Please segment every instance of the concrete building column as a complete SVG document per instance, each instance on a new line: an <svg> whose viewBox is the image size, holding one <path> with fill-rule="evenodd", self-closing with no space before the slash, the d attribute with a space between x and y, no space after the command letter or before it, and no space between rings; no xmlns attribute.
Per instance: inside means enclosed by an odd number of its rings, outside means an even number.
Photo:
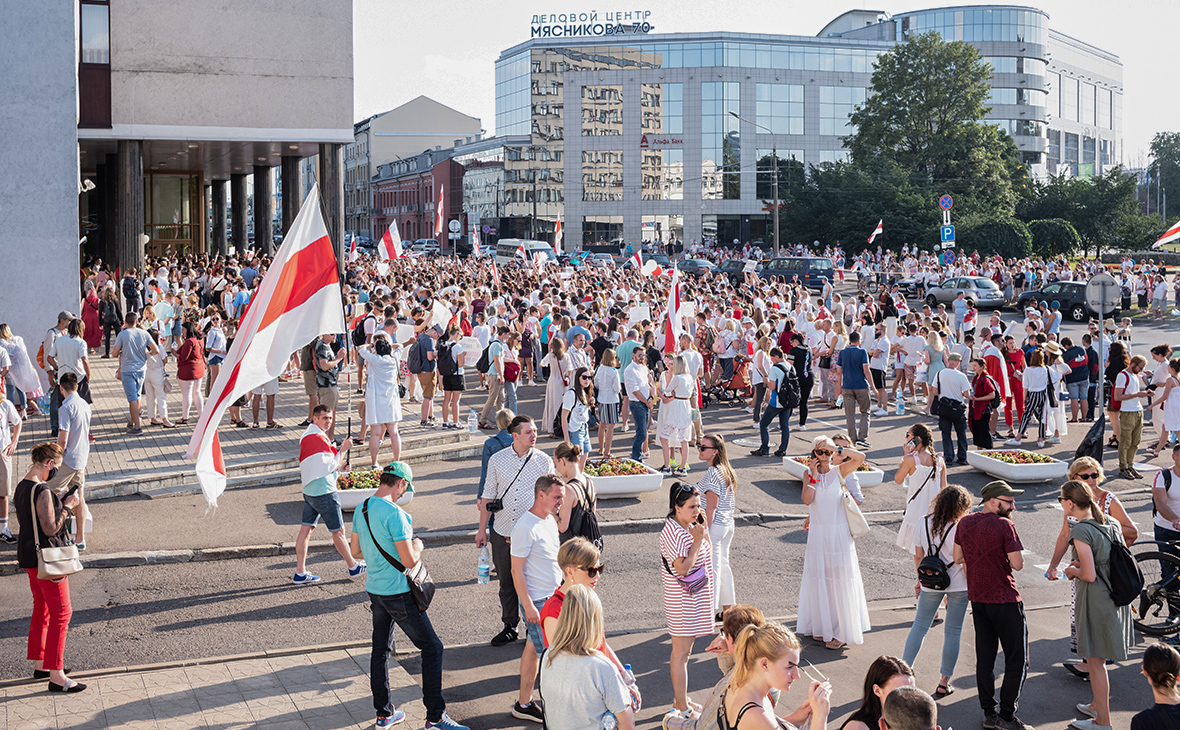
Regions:
<svg viewBox="0 0 1180 730"><path fill-rule="evenodd" d="M211 183L206 181L202 187L200 218L202 235L201 245L194 250L199 255L208 255L211 249L212 233L210 228L212 192Z"/></svg>
<svg viewBox="0 0 1180 730"><path fill-rule="evenodd" d="M213 180L211 185L212 195L212 238L210 244L210 252L215 255L224 256L227 251L226 233L227 229L226 190L226 184L225 180Z"/></svg>
<svg viewBox="0 0 1180 730"><path fill-rule="evenodd" d="M253 207L254 219L255 249L262 254L270 256L274 251L273 226L272 221L274 212L273 199L273 168L269 166L254 166L254 200Z"/></svg>
<svg viewBox="0 0 1180 730"><path fill-rule="evenodd" d="M232 243L235 250L235 255L241 256L247 249L248 245L247 199L246 190L247 173L232 173L230 183L230 210L232 225Z"/></svg>
<svg viewBox="0 0 1180 730"><path fill-rule="evenodd" d="M285 238L297 215L302 202L303 193L300 175L300 156L286 155L281 157L280 187L282 194L282 234Z"/></svg>
<svg viewBox="0 0 1180 730"><path fill-rule="evenodd" d="M99 232L100 256L104 262L109 264L114 261L115 253L114 236L116 212L117 164L117 155L108 154L101 157L101 163L96 168L97 176L96 183L100 197L101 225Z"/></svg>
<svg viewBox="0 0 1180 730"><path fill-rule="evenodd" d="M144 246L142 240L145 219L144 208L143 143L139 140L119 140L117 144L117 171L114 257L114 265L125 272L132 268L142 272L144 264Z"/></svg>
<svg viewBox="0 0 1180 730"><path fill-rule="evenodd" d="M343 270L345 253L343 241L344 228L343 181L343 158L342 153L343 145L338 143L320 144L319 163L320 194L321 208L329 236L337 256L339 270Z"/></svg>

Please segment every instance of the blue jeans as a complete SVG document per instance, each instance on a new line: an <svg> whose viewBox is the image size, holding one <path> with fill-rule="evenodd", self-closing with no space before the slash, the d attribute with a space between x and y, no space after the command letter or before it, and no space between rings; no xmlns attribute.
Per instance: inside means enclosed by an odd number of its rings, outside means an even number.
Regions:
<svg viewBox="0 0 1180 730"><path fill-rule="evenodd" d="M780 434L780 446L778 450L785 452L790 438L789 420L793 409L772 407L767 406L764 411L759 422L761 441L761 451L769 451L769 425L777 418L779 422Z"/></svg>
<svg viewBox="0 0 1180 730"><path fill-rule="evenodd" d="M957 435L958 455L959 461L965 462L968 448L966 433L966 416L955 420L943 416L939 419L941 431L945 461L949 464L954 460L955 454L952 432Z"/></svg>
<svg viewBox="0 0 1180 730"><path fill-rule="evenodd" d="M913 665L922 646L925 636L931 627L938 608L945 596L949 604L944 629L944 637L940 673L948 677L953 677L960 649L960 638L968 602L967 591L944 592L923 590L919 596L917 604L917 611L905 644L903 657L907 664Z"/></svg>
<svg viewBox="0 0 1180 730"><path fill-rule="evenodd" d="M517 383L504 381L503 384L503 388L505 400L505 408L511 410L515 413L517 410Z"/></svg>
<svg viewBox="0 0 1180 730"><path fill-rule="evenodd" d="M581 428L569 434L569 440L572 445L576 445L581 447L583 455L589 455L590 451L590 442L587 425L583 425Z"/></svg>
<svg viewBox="0 0 1180 730"><path fill-rule="evenodd" d="M10 401L19 409L24 409L27 405L27 399L25 394L21 389L17 388L10 378L6 382L6 398Z"/></svg>
<svg viewBox="0 0 1180 730"><path fill-rule="evenodd" d="M61 395L57 385L51 382L50 387L50 399L49 414L51 431L51 435L55 438L59 430L60 423L59 418L59 410L61 403Z"/></svg>
<svg viewBox="0 0 1180 730"><path fill-rule="evenodd" d="M631 400L629 404L630 413L635 426L635 434L631 451L631 458L637 461L641 461L643 452L648 440L648 423L650 415L650 410L643 402Z"/></svg>
<svg viewBox="0 0 1180 730"><path fill-rule="evenodd" d="M410 592L390 596L369 594L373 623L370 675L370 683L376 713L382 716L392 715L394 709L391 704L388 671L388 659L393 647L393 623L397 624L421 653L423 702L426 708L427 722L438 722L445 711L445 702L441 693L443 645L435 632L427 615L419 610Z"/></svg>

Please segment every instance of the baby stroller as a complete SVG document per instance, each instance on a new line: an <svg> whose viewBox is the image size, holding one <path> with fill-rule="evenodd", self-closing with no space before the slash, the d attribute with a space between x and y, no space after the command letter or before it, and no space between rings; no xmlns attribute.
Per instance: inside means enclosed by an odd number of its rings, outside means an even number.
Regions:
<svg viewBox="0 0 1180 730"><path fill-rule="evenodd" d="M702 393L702 408L706 408L712 403L731 405L739 405L744 402L743 399L750 397L750 380L749 376L750 362L748 358L739 356L734 359L734 369L733 376L727 381L718 382L710 387L704 389Z"/></svg>

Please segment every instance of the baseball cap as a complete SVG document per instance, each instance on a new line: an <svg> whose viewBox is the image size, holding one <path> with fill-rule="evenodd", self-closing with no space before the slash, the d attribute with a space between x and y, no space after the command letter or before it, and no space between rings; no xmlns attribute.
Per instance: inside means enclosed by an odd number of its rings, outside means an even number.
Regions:
<svg viewBox="0 0 1180 730"><path fill-rule="evenodd" d="M1024 490L1013 489L1008 483L1002 480L995 480L985 485L981 491L981 503L984 503L991 499L1000 497L1017 496L1023 494Z"/></svg>
<svg viewBox="0 0 1180 730"><path fill-rule="evenodd" d="M76 315L67 310L64 310L58 313L58 321L65 320L73 320L77 319Z"/></svg>
<svg viewBox="0 0 1180 730"><path fill-rule="evenodd" d="M405 480L408 484L412 484L413 475L411 467L405 461L396 461L387 465L383 470L382 474L395 476Z"/></svg>

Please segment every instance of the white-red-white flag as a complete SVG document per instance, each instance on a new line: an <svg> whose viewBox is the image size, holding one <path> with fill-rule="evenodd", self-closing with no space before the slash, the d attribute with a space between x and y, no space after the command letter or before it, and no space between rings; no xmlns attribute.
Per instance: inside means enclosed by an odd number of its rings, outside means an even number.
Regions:
<svg viewBox="0 0 1180 730"><path fill-rule="evenodd" d="M561 249L563 235L563 231L561 218L559 217L556 222L554 244L554 251L560 251Z"/></svg>
<svg viewBox="0 0 1180 730"><path fill-rule="evenodd" d="M498 289L502 288L501 287L501 283L496 263L493 257L491 264L492 274L493 281Z"/></svg>
<svg viewBox="0 0 1180 730"><path fill-rule="evenodd" d="M480 232L478 223L472 223L471 228L471 237L472 249L474 257L479 258L481 255L481 249L479 239L479 234Z"/></svg>
<svg viewBox="0 0 1180 730"><path fill-rule="evenodd" d="M1180 239L1180 221L1179 221L1170 228L1152 245L1152 249L1158 249L1167 243L1175 240Z"/></svg>
<svg viewBox="0 0 1180 730"><path fill-rule="evenodd" d="M378 248L379 258L383 261L398 259L403 257L400 235L398 231L396 220L393 220L387 230L383 235Z"/></svg>
<svg viewBox="0 0 1180 730"><path fill-rule="evenodd" d="M515 252L515 255L523 258L526 263L529 261L527 253L523 243L517 245L518 246Z"/></svg>
<svg viewBox="0 0 1180 730"><path fill-rule="evenodd" d="M440 185L440 191L437 205L436 216L436 223L434 233L436 239L440 236L443 230L443 208L444 192L445 186Z"/></svg>
<svg viewBox="0 0 1180 730"><path fill-rule="evenodd" d="M636 250L633 255L632 258L634 262L634 267L638 273L642 273L643 266L643 262L640 250Z"/></svg>
<svg viewBox="0 0 1180 730"><path fill-rule="evenodd" d="M677 341L682 329L679 311L681 304L679 278L679 270L673 267L672 278L668 298L667 308L664 318L664 329L665 337L664 350L665 354L677 352Z"/></svg>
<svg viewBox="0 0 1180 730"><path fill-rule="evenodd" d="M348 258L349 263L354 263L358 260L359 256L357 240L355 236L352 235Z"/></svg>
<svg viewBox="0 0 1180 730"><path fill-rule="evenodd" d="M874 240L877 235L883 234L883 219L881 219L872 233L868 239L868 244L872 244Z"/></svg>
<svg viewBox="0 0 1180 730"><path fill-rule="evenodd" d="M226 471L218 435L218 425L227 407L238 398L280 376L286 369L292 354L319 336L345 332L345 327L336 257L320 212L317 187L313 187L275 256L267 275L252 300L214 383L186 452L186 459L196 460L196 474L208 504L214 507L226 484Z"/></svg>

